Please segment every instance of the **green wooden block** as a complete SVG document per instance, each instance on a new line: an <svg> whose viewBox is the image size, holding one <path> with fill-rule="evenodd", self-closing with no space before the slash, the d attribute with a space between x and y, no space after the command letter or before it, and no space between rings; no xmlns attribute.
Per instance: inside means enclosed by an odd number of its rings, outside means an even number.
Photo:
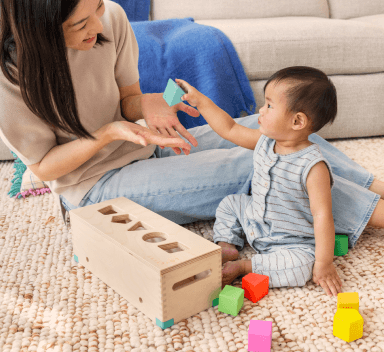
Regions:
<svg viewBox="0 0 384 352"><path fill-rule="evenodd" d="M348 236L346 235L336 235L335 238L335 242L334 255L337 256L342 256L348 253Z"/></svg>
<svg viewBox="0 0 384 352"><path fill-rule="evenodd" d="M172 79L169 79L167 85L167 86L163 94L163 97L170 107L171 106L176 105L182 101L181 98L185 93Z"/></svg>
<svg viewBox="0 0 384 352"><path fill-rule="evenodd" d="M218 287L213 291L211 293L208 299L208 301L212 303L212 307L214 307L218 305L219 303L219 295L222 290L221 287L221 282L219 287Z"/></svg>
<svg viewBox="0 0 384 352"><path fill-rule="evenodd" d="M233 316L237 316L244 303L244 290L240 288L235 287L228 285L226 285L219 295L219 300L218 311L228 314L230 314Z"/></svg>

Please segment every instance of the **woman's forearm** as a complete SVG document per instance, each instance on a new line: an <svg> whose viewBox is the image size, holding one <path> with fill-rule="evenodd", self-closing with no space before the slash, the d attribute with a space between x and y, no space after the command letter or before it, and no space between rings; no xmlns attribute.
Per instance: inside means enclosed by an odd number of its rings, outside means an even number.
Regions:
<svg viewBox="0 0 384 352"><path fill-rule="evenodd" d="M141 119L143 119L141 100L146 98L147 94L143 94L139 95L129 96L121 100L121 108L122 116L126 118L127 120L131 122L135 122Z"/></svg>
<svg viewBox="0 0 384 352"><path fill-rule="evenodd" d="M86 162L105 146L113 141L113 139L109 129L109 123L92 134L97 140L83 139L78 139L61 145L57 145L48 152L42 160L39 165L37 176L43 181L50 181L55 180L73 171Z"/></svg>

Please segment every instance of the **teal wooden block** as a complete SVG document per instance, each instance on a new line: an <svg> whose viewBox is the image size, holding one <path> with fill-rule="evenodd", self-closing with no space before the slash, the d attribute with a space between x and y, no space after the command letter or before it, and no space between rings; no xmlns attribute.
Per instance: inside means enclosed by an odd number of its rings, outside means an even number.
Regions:
<svg viewBox="0 0 384 352"><path fill-rule="evenodd" d="M172 79L169 79L167 85L167 86L163 94L163 97L170 107L171 106L176 105L182 101L181 98L185 93Z"/></svg>
<svg viewBox="0 0 384 352"><path fill-rule="evenodd" d="M163 329L165 329L172 326L173 324L174 326L174 319L171 319L165 322L161 322L157 317L156 320L156 325L162 328Z"/></svg>
<svg viewBox="0 0 384 352"><path fill-rule="evenodd" d="M219 300L218 311L228 314L230 314L233 316L237 316L244 303L244 290L240 288L235 287L228 285L226 285L219 295Z"/></svg>
<svg viewBox="0 0 384 352"><path fill-rule="evenodd" d="M335 242L334 255L337 256L342 256L348 253L348 236L346 235L336 235L335 238Z"/></svg>
<svg viewBox="0 0 384 352"><path fill-rule="evenodd" d="M217 289L212 292L209 298L209 301L212 302L212 307L214 307L218 305L219 303L219 295L222 290L221 287L221 282L220 285Z"/></svg>
<svg viewBox="0 0 384 352"><path fill-rule="evenodd" d="M74 258L75 262L79 263L78 257L75 255L74 254Z"/></svg>

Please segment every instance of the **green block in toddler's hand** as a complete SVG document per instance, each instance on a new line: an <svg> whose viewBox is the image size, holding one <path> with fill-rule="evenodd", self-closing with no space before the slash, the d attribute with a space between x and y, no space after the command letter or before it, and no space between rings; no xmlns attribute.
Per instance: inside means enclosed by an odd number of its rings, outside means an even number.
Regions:
<svg viewBox="0 0 384 352"><path fill-rule="evenodd" d="M170 107L171 106L176 105L182 101L181 98L185 93L172 79L169 79L167 85L167 86L164 92L163 97Z"/></svg>
<svg viewBox="0 0 384 352"><path fill-rule="evenodd" d="M337 256L342 256L348 253L348 236L346 235L336 235L335 238L335 242L334 255Z"/></svg>

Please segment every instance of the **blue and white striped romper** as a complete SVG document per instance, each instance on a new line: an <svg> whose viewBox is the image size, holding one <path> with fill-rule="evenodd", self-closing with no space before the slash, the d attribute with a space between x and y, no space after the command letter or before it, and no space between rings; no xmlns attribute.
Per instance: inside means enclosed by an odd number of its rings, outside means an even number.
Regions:
<svg viewBox="0 0 384 352"><path fill-rule="evenodd" d="M252 182L252 195L240 194L229 195L223 199L217 208L213 239L215 243L221 241L231 243L243 249L245 237L251 246L258 253L252 257L252 272L269 276L269 287L298 286L304 286L312 277L312 271L315 260L315 242L313 222L306 185L306 180L309 172L314 165L321 161L325 162L329 169L331 178L331 188L334 183L330 165L324 158L317 144L312 145L300 151L286 155L279 155L274 152L275 141L262 134L255 148L253 156L254 166L254 174Z"/></svg>

